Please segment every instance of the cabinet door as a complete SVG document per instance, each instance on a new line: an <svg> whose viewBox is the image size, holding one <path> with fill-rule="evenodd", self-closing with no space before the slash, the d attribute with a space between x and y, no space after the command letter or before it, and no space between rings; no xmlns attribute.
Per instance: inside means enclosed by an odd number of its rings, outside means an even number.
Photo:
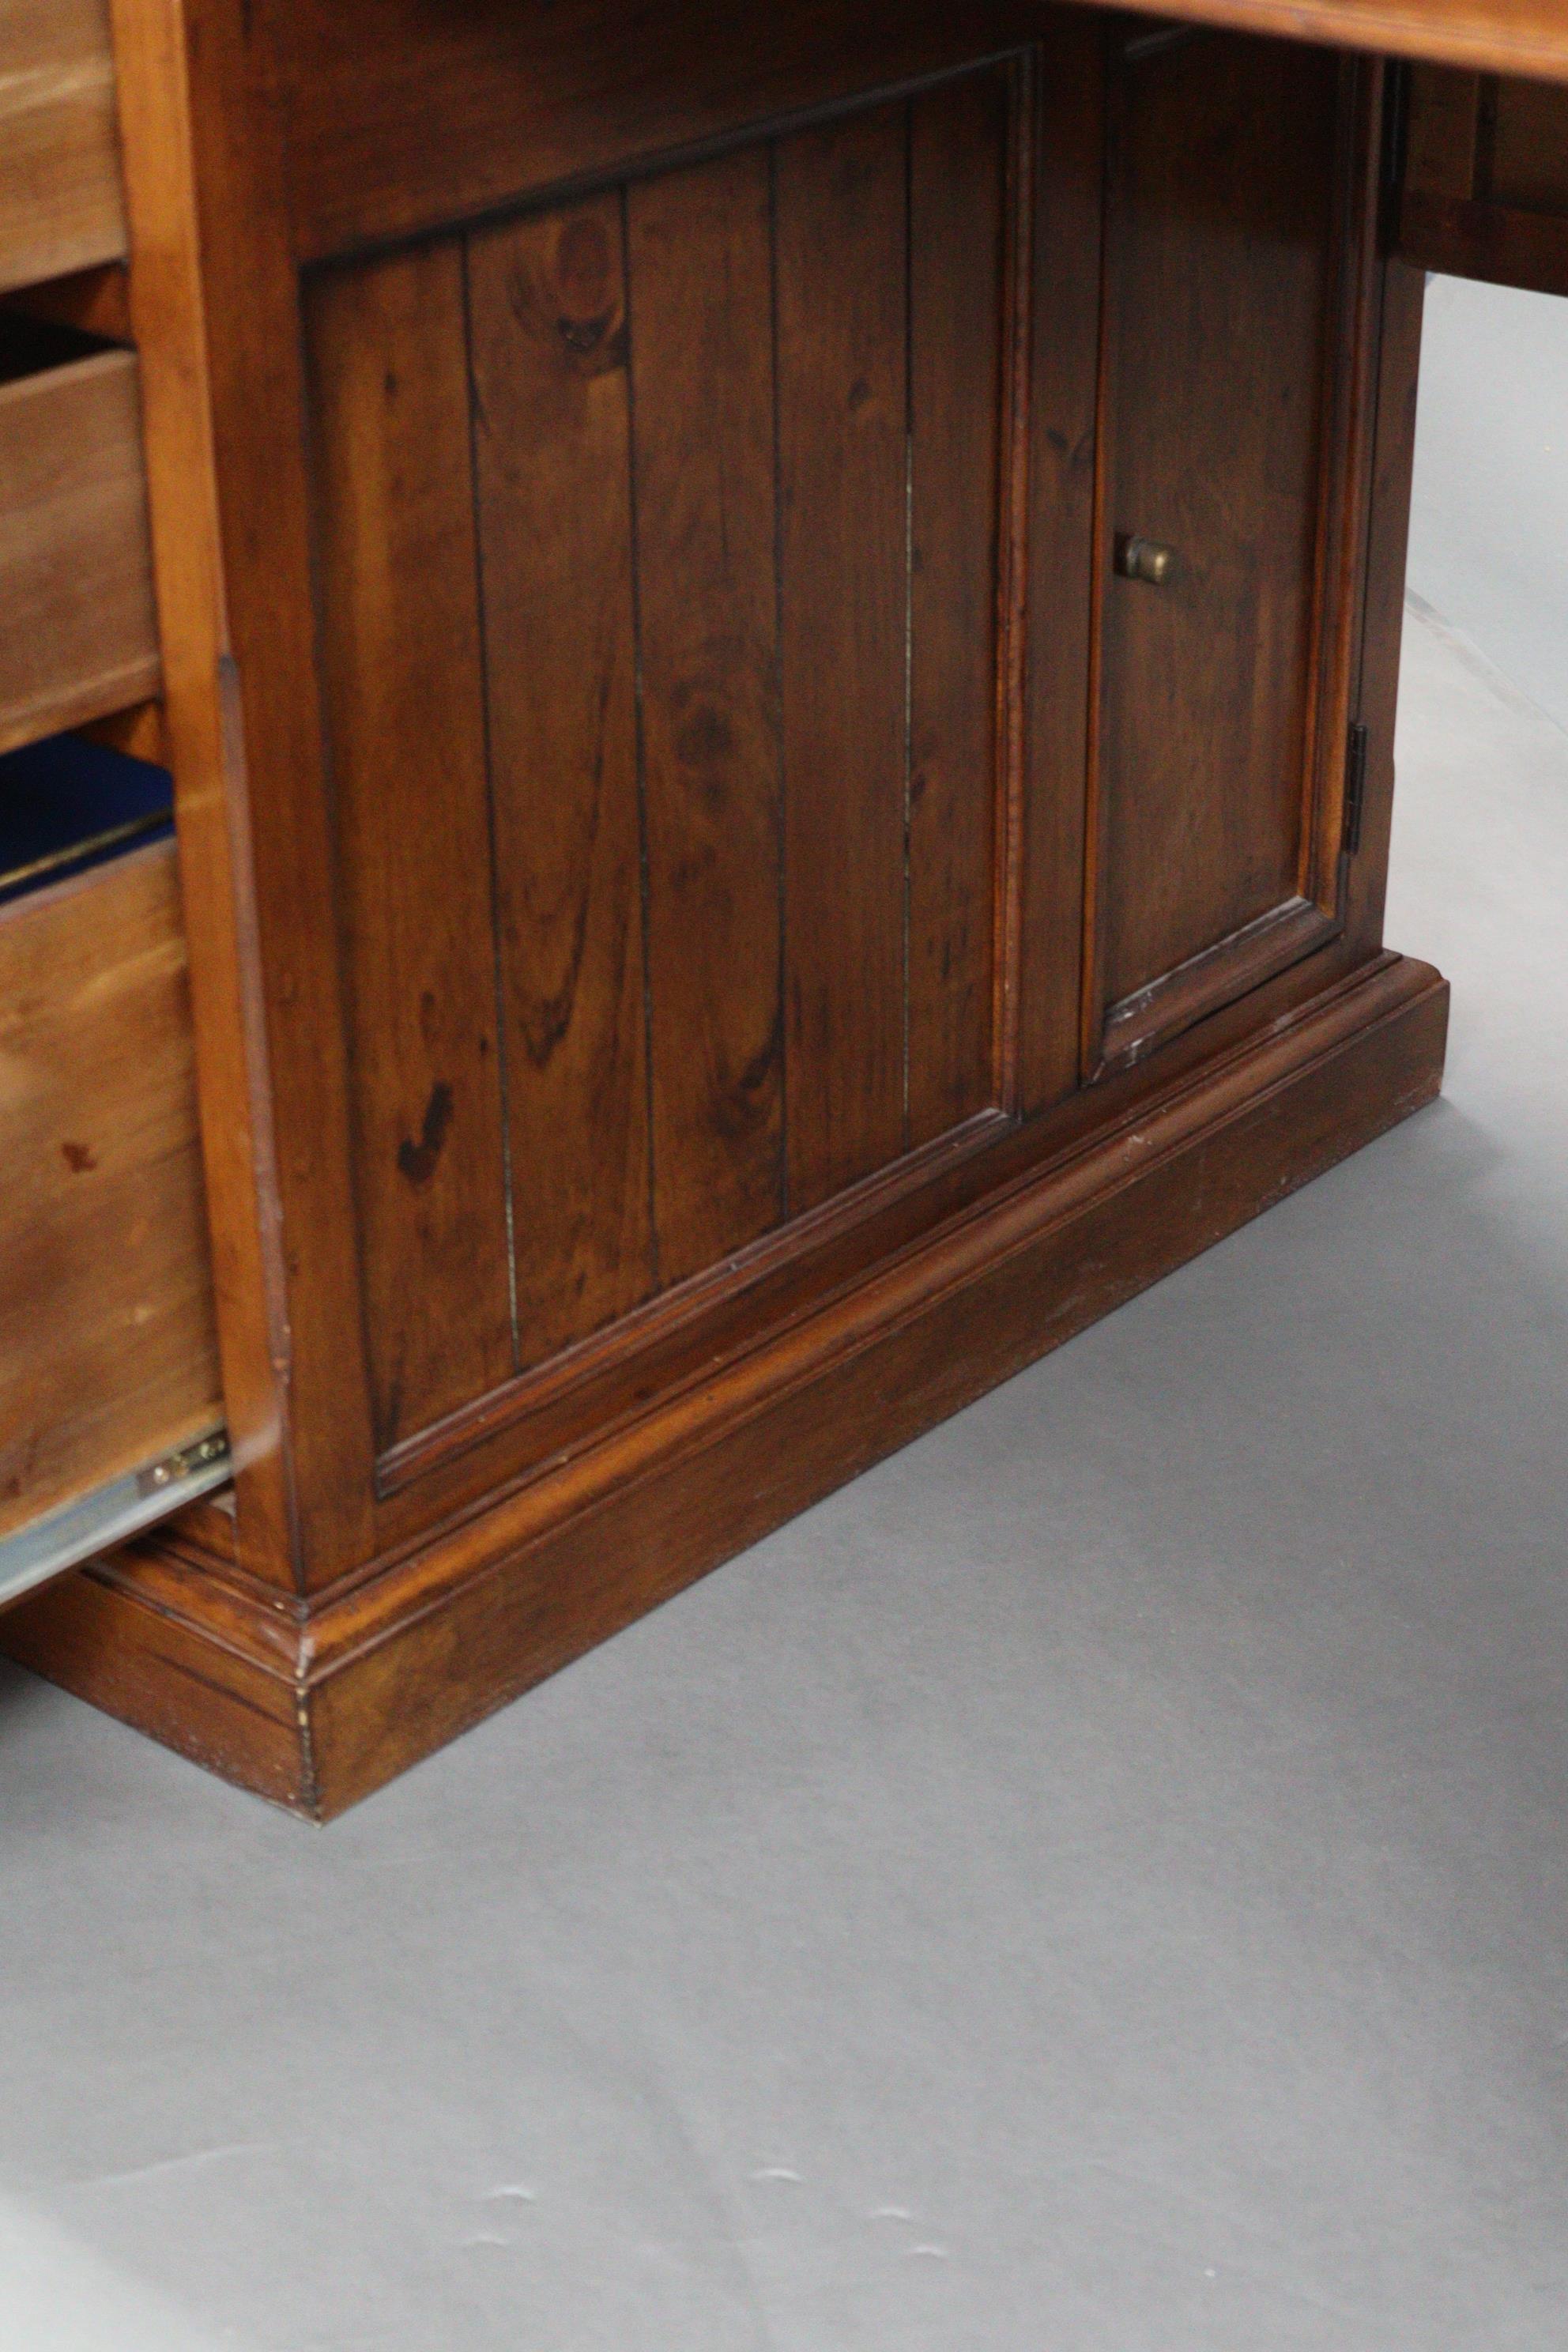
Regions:
<svg viewBox="0 0 1568 2352"><path fill-rule="evenodd" d="M1333 931L1336 849L1325 824L1338 791L1331 747L1345 743L1346 620L1334 603L1349 503L1328 462L1333 415L1351 371L1357 117L1374 97L1355 68L1321 50L1161 28L1120 39L1110 94L1102 417L1099 735L1086 1067L1122 1066L1322 942Z"/></svg>

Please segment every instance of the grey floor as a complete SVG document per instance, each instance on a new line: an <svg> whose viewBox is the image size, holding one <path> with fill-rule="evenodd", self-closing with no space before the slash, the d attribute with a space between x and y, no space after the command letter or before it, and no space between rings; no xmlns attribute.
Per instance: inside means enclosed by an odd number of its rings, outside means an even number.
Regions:
<svg viewBox="0 0 1568 2352"><path fill-rule="evenodd" d="M1451 1079L1446 1101L321 1835L273 1814L17 1674L0 1682L0 2347L23 2352L1563 2352L1568 2334L1568 735L1454 632L1419 615L1410 630L1392 938L1442 962L1456 983Z"/></svg>

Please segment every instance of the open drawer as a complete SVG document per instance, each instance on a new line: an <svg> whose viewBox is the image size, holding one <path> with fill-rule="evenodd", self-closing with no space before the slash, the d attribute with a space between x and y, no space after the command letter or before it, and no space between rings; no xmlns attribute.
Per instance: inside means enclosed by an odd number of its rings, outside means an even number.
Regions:
<svg viewBox="0 0 1568 2352"><path fill-rule="evenodd" d="M3 0L0 9L0 290L41 281L118 258L126 249L115 112L115 81L107 0Z"/></svg>
<svg viewBox="0 0 1568 2352"><path fill-rule="evenodd" d="M1404 257L1429 269L1552 293L1568 294L1568 87L1417 65L1409 70L1396 241Z"/></svg>
<svg viewBox="0 0 1568 2352"><path fill-rule="evenodd" d="M226 1475L184 946L173 840L163 837L0 905L0 1605L32 1584L119 1539Z"/></svg>
<svg viewBox="0 0 1568 2352"><path fill-rule="evenodd" d="M8 316L0 320L0 752L133 705L158 691L160 667L152 575L136 354L63 328Z"/></svg>

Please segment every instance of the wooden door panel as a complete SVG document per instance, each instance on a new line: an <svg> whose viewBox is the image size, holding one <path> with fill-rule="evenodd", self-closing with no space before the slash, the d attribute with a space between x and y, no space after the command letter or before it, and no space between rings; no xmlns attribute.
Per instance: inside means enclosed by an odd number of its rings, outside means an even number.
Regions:
<svg viewBox="0 0 1568 2352"><path fill-rule="evenodd" d="M477 1397L511 1372L513 1353L491 919L490 851L462 257L449 243L314 279L307 307L321 557L322 651L338 872L362 1279L378 1443L384 1448Z"/></svg>
<svg viewBox="0 0 1568 2352"><path fill-rule="evenodd" d="M380 1456L397 1475L447 1431L591 1341L657 1331L657 1304L695 1280L746 1282L746 1252L967 1126L1008 1098L999 1010L1016 780L1004 754L1002 600L1016 340L1027 331L1007 294L1019 73L1006 66L384 257L308 272L306 310L327 732L332 765L363 1286Z"/></svg>
<svg viewBox="0 0 1568 2352"><path fill-rule="evenodd" d="M1334 193L1342 132L1342 67L1331 56L1217 36L1173 33L1129 41L1114 81L1108 184L1104 507L1097 998L1104 1028L1090 1058L1123 1059L1217 1001L1251 974L1260 932L1279 925L1301 946L1321 930L1303 899L1313 807L1313 721L1326 373L1337 283ZM1119 575L1116 551L1135 536L1171 551L1163 585Z"/></svg>
<svg viewBox="0 0 1568 2352"><path fill-rule="evenodd" d="M904 1136L908 554L908 109L900 105L850 118L782 143L777 158L780 534L785 794L787 1118L790 1205L808 1209L897 1156Z"/></svg>
<svg viewBox="0 0 1568 2352"><path fill-rule="evenodd" d="M639 1303L656 1286L650 1177L628 353L623 201L615 192L479 235L469 244L468 271L503 1019L521 1364L535 1364Z"/></svg>
<svg viewBox="0 0 1568 2352"><path fill-rule="evenodd" d="M909 758L908 1133L911 1145L927 1142L996 1101L998 1045L994 1024L998 953L997 793L975 788L998 767L997 594L1001 555L999 495L1005 432L1012 424L1003 387L1003 339L998 330L1007 256L1005 178L1009 92L1003 78L992 74L911 106L910 131L910 698Z"/></svg>
<svg viewBox="0 0 1568 2352"><path fill-rule="evenodd" d="M658 1267L664 1283L679 1282L765 1234L784 1214L782 973L783 855L779 716L771 155L753 147L721 163L642 183L628 191L630 273L635 286L635 453L648 876L648 991Z"/></svg>
<svg viewBox="0 0 1568 2352"><path fill-rule="evenodd" d="M686 0L675 9L656 0L463 0L247 1L268 22L291 125L286 162L293 230L303 259L452 225L570 184L584 184L852 100L959 70L970 61L1016 49L1053 28L1045 0L772 0L741 12L728 0Z"/></svg>

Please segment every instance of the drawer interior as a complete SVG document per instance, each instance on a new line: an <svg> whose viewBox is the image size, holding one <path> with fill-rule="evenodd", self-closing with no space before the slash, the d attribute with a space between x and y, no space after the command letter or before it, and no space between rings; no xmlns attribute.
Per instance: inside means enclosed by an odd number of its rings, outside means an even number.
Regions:
<svg viewBox="0 0 1568 2352"><path fill-rule="evenodd" d="M101 863L140 843L169 835L173 828L173 782L166 770L79 736L66 734L0 757L0 906Z"/></svg>

